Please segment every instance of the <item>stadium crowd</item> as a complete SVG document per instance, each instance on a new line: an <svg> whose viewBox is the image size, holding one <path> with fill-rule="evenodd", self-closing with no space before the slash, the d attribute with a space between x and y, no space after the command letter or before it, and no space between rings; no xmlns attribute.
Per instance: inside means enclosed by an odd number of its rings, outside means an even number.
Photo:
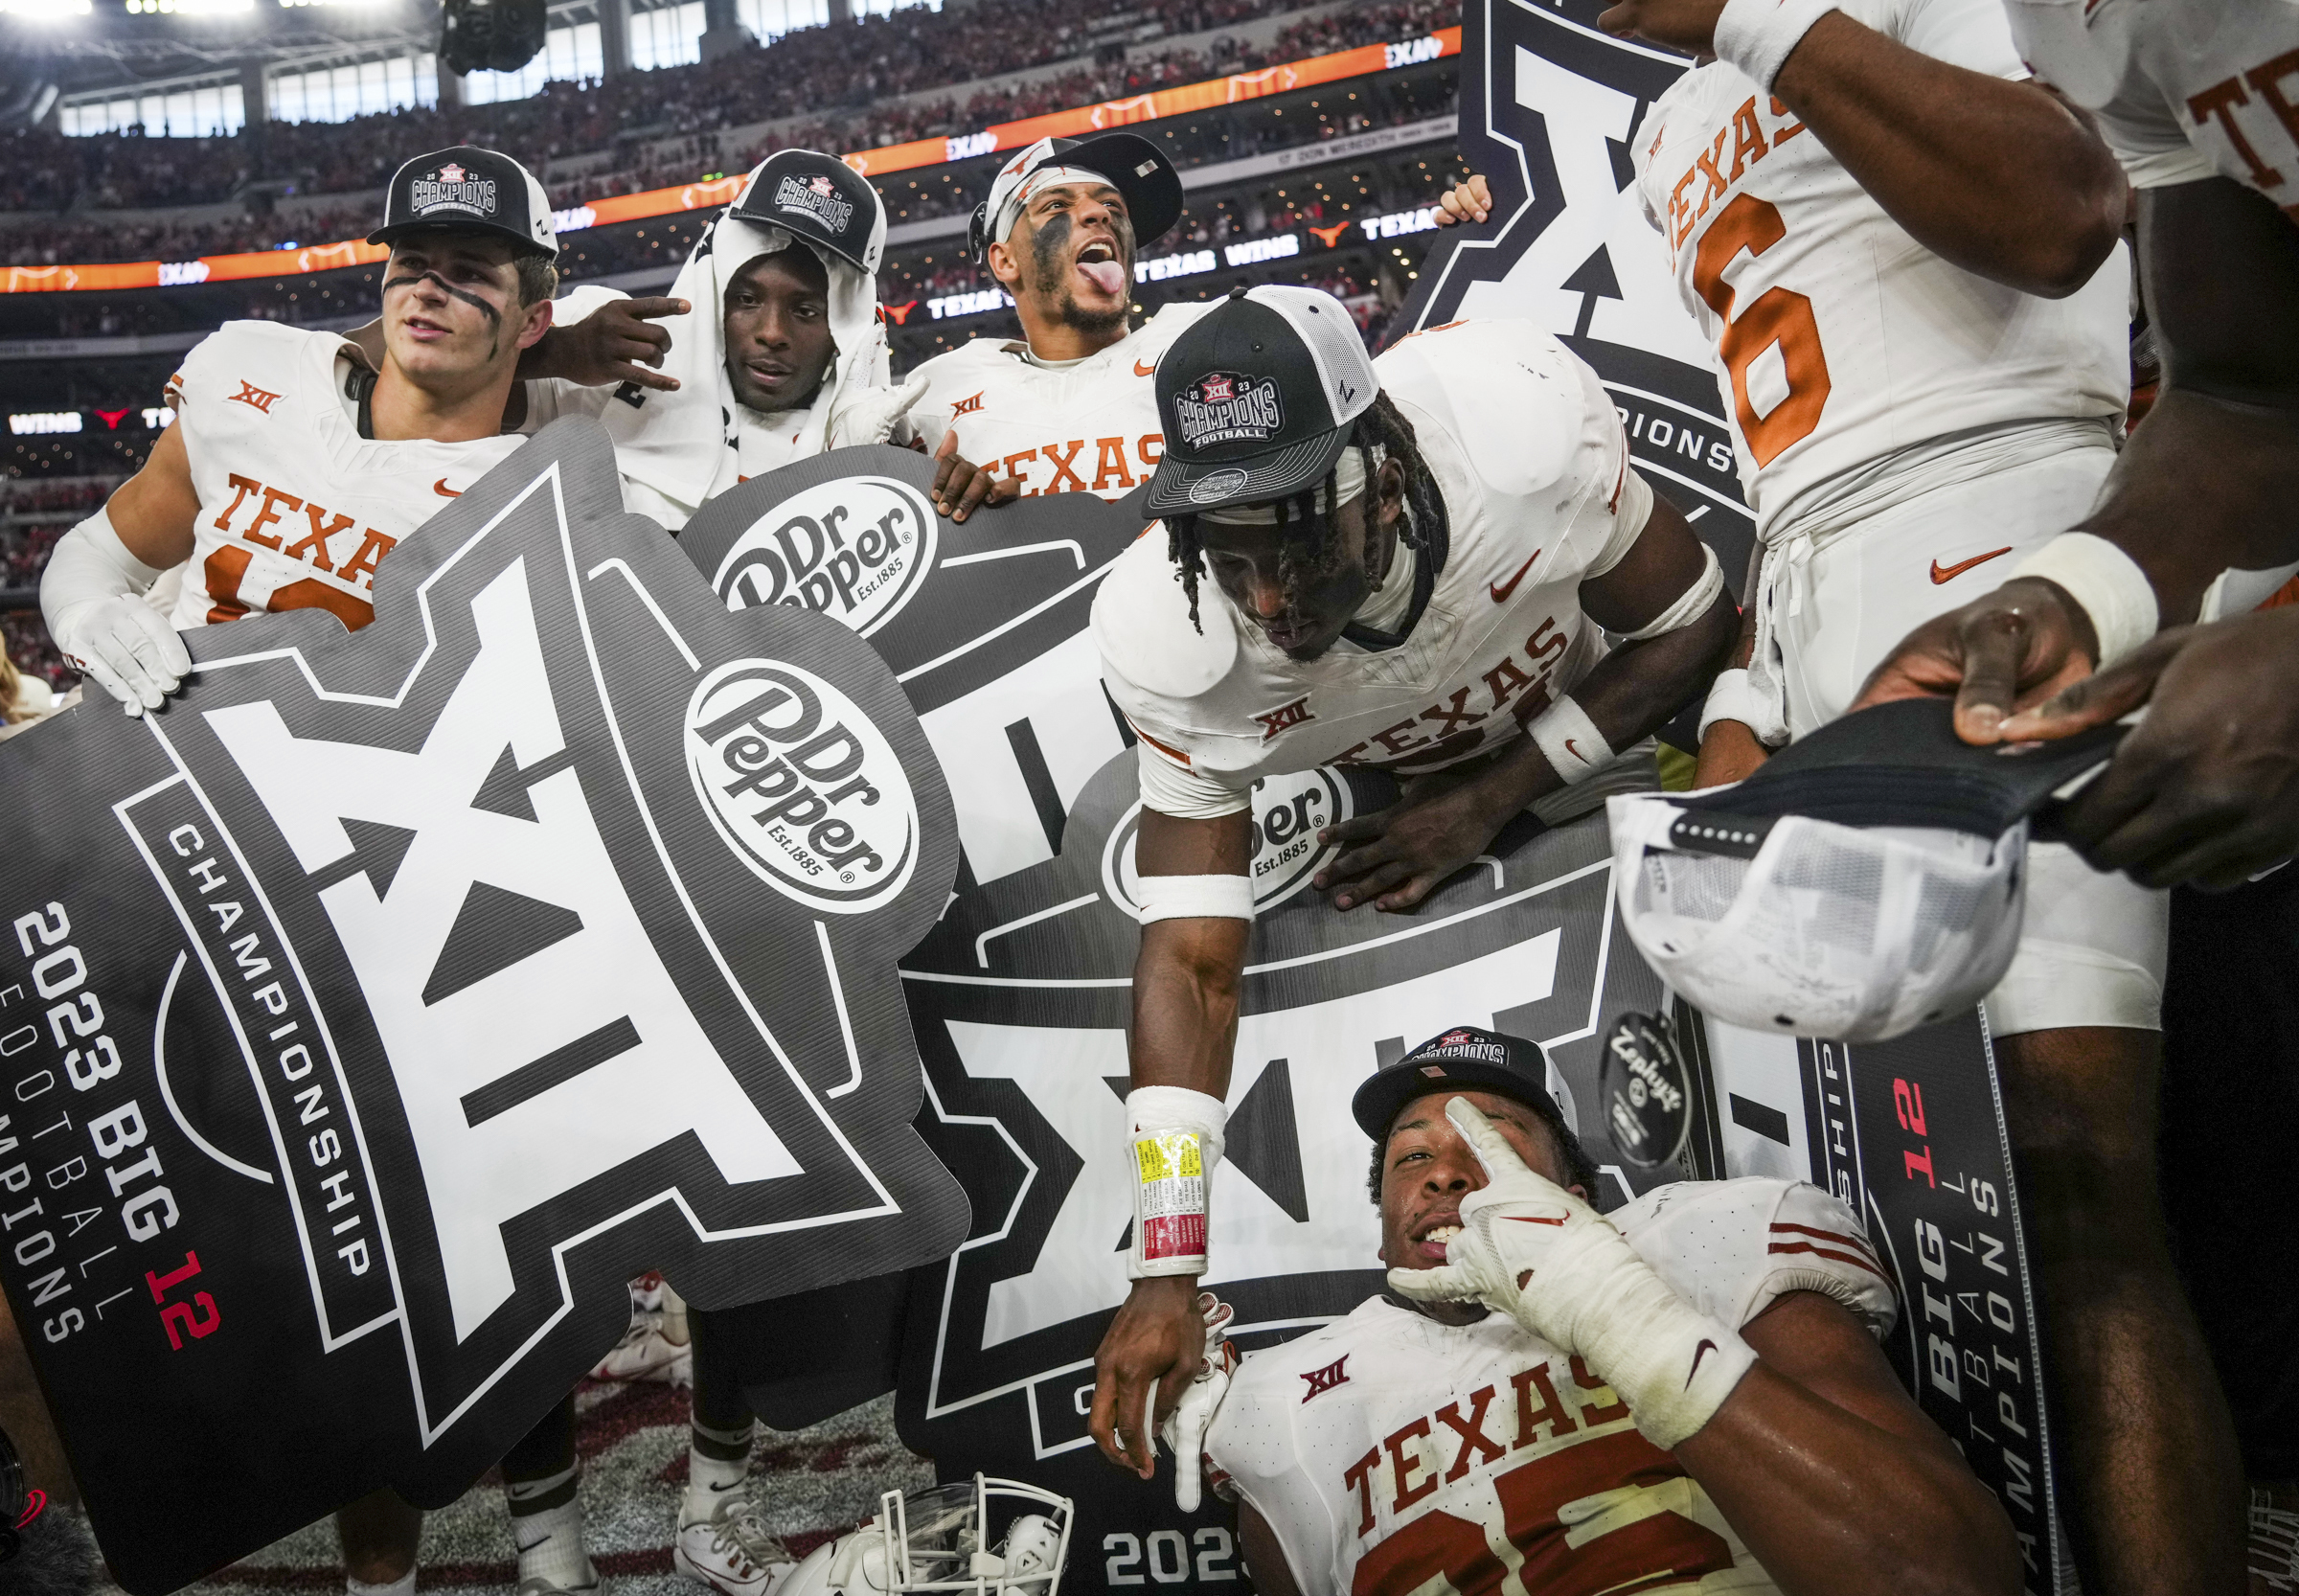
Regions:
<svg viewBox="0 0 2299 1596"><path fill-rule="evenodd" d="M547 162L609 150L605 168L554 187L562 207L692 180L707 171L746 169L778 148L854 149L972 131L996 124L1370 43L1417 37L1459 21L1459 0L1408 0L1308 18L1284 30L1267 50L1245 50L1224 35L1205 51L1174 50L1129 60L1121 47L1051 79L911 103L890 100L1083 55L1092 47L1088 29L1066 10L1034 0L990 0L958 14L912 9L845 26L865 31L861 50L840 25L803 30L715 61L585 82L555 81L530 99L448 110L427 107L338 123L270 123L258 132L213 139L152 138L132 132L69 138L43 128L0 135L0 211L73 211L73 218L0 235L6 264L188 258L356 237L369 206L194 222L109 221L87 211L221 202L257 180L292 181L302 194L354 193L380 186L404 141L480 144L518 149L548 173ZM1165 0L1147 9L1171 36L1287 10L1292 0ZM1231 130L1224 158L1301 140L1278 123ZM1431 111L1406 107L1322 121L1312 132L1326 138ZM815 119L735 148L719 136L724 130L810 112Z"/></svg>

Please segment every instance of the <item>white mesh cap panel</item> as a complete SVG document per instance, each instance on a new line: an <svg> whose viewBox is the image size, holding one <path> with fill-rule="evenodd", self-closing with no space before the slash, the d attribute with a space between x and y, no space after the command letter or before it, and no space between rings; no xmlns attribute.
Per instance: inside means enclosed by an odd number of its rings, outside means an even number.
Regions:
<svg viewBox="0 0 2299 1596"><path fill-rule="evenodd" d="M1318 371L1323 390L1338 426L1348 424L1370 406L1380 385L1355 324L1345 306L1324 290L1296 285L1271 285L1251 288L1245 296L1279 312L1303 339Z"/></svg>
<svg viewBox="0 0 2299 1596"><path fill-rule="evenodd" d="M1610 802L1622 913L1631 940L1659 973L1705 1013L1744 1027L1858 1041L1881 1040L1946 1017L1975 1003L1999 981L2014 951L2020 928L2026 832L2024 821L1992 842L1946 832L1851 828L1794 815L1778 820L1753 861L1673 850L1665 838L1677 806L1649 797L1617 797Z"/></svg>

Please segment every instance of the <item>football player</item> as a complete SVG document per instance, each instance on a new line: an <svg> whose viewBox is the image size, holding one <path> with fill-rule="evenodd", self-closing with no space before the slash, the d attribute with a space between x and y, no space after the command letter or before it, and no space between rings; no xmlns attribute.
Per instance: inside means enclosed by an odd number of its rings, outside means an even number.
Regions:
<svg viewBox="0 0 2299 1596"><path fill-rule="evenodd" d="M887 225L877 191L833 154L785 148L755 168L740 195L696 242L671 291L678 309L651 323L666 338L649 370L616 389L571 379L527 382L529 431L569 412L600 418L614 439L626 505L677 533L704 502L745 480L833 447L887 441L922 384L902 392L888 387L887 345L878 320L876 276ZM651 315L655 302L623 301L610 290L578 287L560 303L562 316L629 305L631 316Z"/></svg>
<svg viewBox="0 0 2299 1596"><path fill-rule="evenodd" d="M1259 778L1338 763L1383 766L1404 783L1400 803L1320 834L1345 848L1316 879L1341 906L1406 910L1483 852L1502 825L1525 809L1553 824L1597 807L1606 793L1657 785L1646 738L1706 684L1738 627L1716 559L1630 467L1622 423L1593 373L1546 333L1522 322L1466 322L1417 335L1372 362L1344 306L1317 289L1268 285L1234 293L1179 337L1159 360L1155 383L1167 446L1146 503L1168 535L1141 538L1112 566L1091 612L1107 690L1140 736L1142 938L1134 984L1128 1154L1137 1199L1128 1298L1099 1351L1091 1429L1106 1456L1150 1473L1149 1404L1167 1405L1196 1370L1203 1339L1194 1279L1206 1268L1204 1185L1218 1158L1239 992L1253 908L1250 792Z"/></svg>
<svg viewBox="0 0 2299 1596"><path fill-rule="evenodd" d="M1281 1596L1326 1591L1721 1589L1851 1596L1922 1588L2010 1594L2022 1588L2020 1556L2006 1513L1900 1384L1877 1343L1894 1321L1894 1294L1855 1215L1812 1185L1762 1178L1665 1185L1603 1217L1585 1202L1596 1172L1544 1087L1547 1065L1537 1043L1468 1028L1444 1033L1365 1081L1352 1110L1376 1146L1371 1175L1390 1288L1330 1326L1242 1359L1214 1412L1203 1453L1215 1480L1240 1499L1240 1536L1257 1590Z"/></svg>
<svg viewBox="0 0 2299 1596"><path fill-rule="evenodd" d="M460 146L409 160L393 177L376 241L390 246L382 288L383 358L374 363L346 336L258 321L228 323L193 349L166 392L178 422L162 434L142 469L59 541L42 579L42 611L60 650L135 716L157 707L192 668L177 629L231 621L251 612L321 607L354 630L372 621L375 574L393 548L525 441L501 429L521 356L552 327L558 244L542 185L516 160L494 150ZM505 1461L525 1596L595 1589L599 1580L583 1548L569 1400ZM419 1514L383 1490L339 1515L353 1596L413 1590ZM141 597L165 570L188 561L180 595L167 619Z"/></svg>
<svg viewBox="0 0 2299 1596"><path fill-rule="evenodd" d="M2081 518L2115 459L2128 382L2128 272L2117 242L2126 191L2112 158L2078 117L2028 77L1995 0L1808 0L1786 8L1714 0L1624 0L1605 23L1707 57L1659 97L1632 142L1639 198L1666 246L1683 302L1717 348L1720 395L1761 545L1741 669L1721 674L1704 714L1700 782L1738 780L1776 746L1843 713L1885 650L1913 626L1971 597ZM2035 1201L2057 1213L2037 1252L2057 1335L2055 1405L2071 1439L2085 1573L2178 1565L2204 1589L2224 1587L2240 1539L2240 1498L2226 1413L2161 1236L2151 1163L2126 1173L2117 1151L2152 1145L2169 902L2052 843L2032 849L2027 918L2016 962L1987 1002L2014 1143ZM2132 1515L2128 1493L2143 1478L2159 1510ZM2108 1301L2147 1304L2101 1334ZM1477 194L1455 191L1446 212L1477 210ZM2164 1365L2193 1372L2167 1384L2147 1372Z"/></svg>
<svg viewBox="0 0 2299 1596"><path fill-rule="evenodd" d="M1002 167L969 228L973 252L1013 301L1025 336L1020 340L980 338L920 364L910 380L924 385L908 418L938 460L936 505L961 521L979 504L1013 497L1081 490L1116 500L1147 482L1159 462L1163 440L1150 378L1160 353L1208 308L1197 304L1169 304L1136 331L1128 324L1137 249L1168 232L1182 213L1181 180L1164 153L1147 138L1120 131L1079 140L1044 138Z"/></svg>
<svg viewBox="0 0 2299 1596"><path fill-rule="evenodd" d="M2014 34L2039 78L2092 112L2137 191L2138 246L2165 376L2155 406L2135 432L2106 490L2075 530L1998 589L1918 630L1875 675L1867 698L1954 692L1959 731L1974 742L2060 736L2152 705L2102 777L2068 807L2068 832L2093 861L2158 886L2185 879L2228 888L2299 852L2299 607L2286 604L2248 614L2299 569L2299 11L2242 0L2104 1L2076 10L2008 0ZM2187 623L2225 617L2228 625L2190 631Z"/></svg>

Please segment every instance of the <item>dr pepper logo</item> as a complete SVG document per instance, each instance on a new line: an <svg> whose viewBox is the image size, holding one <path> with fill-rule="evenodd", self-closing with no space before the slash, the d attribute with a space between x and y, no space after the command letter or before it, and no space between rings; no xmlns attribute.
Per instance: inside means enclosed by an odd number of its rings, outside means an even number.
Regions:
<svg viewBox="0 0 2299 1596"><path fill-rule="evenodd" d="M720 563L712 585L731 609L781 603L827 614L867 637L903 606L934 562L937 516L918 490L891 478L868 476L831 481L787 498L738 537Z"/></svg>
<svg viewBox="0 0 2299 1596"><path fill-rule="evenodd" d="M793 665L744 659L718 667L705 677L688 706L686 748L695 792L730 850L763 879L786 896L820 911L845 914L865 912L898 894L909 878L919 849L919 817L907 777L886 740L850 698L824 679Z"/></svg>

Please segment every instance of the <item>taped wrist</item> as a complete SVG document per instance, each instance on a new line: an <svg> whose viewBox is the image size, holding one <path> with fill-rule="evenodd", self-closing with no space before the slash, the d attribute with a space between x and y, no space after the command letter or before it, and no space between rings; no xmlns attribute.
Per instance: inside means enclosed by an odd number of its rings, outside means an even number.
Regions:
<svg viewBox="0 0 2299 1596"><path fill-rule="evenodd" d="M1704 563L1701 572L1677 599L1643 627L1624 634L1630 641L1646 641L1680 629L1706 614L1724 588L1719 559L1714 549L1703 546Z"/></svg>
<svg viewBox="0 0 2299 1596"><path fill-rule="evenodd" d="M2064 589L2086 612L2098 637L2101 657L2094 662L2095 669L2103 669L2133 651L2154 635L2161 621L2156 597L2148 576L2125 551L2107 540L2084 532L2066 532L2052 539L2021 562L2005 580L2028 577L2047 579Z"/></svg>
<svg viewBox="0 0 2299 1596"><path fill-rule="evenodd" d="M1769 92L1781 68L1807 32L1828 11L1838 9L1835 0L1727 0L1715 27L1714 43L1717 56L1741 71Z"/></svg>
<svg viewBox="0 0 2299 1596"><path fill-rule="evenodd" d="M1527 725L1527 733L1569 787L1590 778L1614 761L1616 753L1574 697L1567 694Z"/></svg>
<svg viewBox="0 0 2299 1596"><path fill-rule="evenodd" d="M1127 1269L1129 1279L1202 1274L1207 1266L1208 1197L1211 1175L1221 1155L1227 1109L1220 1100L1186 1087L1150 1086L1132 1089L1127 1100L1127 1128L1125 1153L1133 1192L1134 1220Z"/></svg>
<svg viewBox="0 0 2299 1596"><path fill-rule="evenodd" d="M1234 918L1250 922L1256 917L1251 881L1245 875L1216 875L1147 876L1139 878L1140 922L1145 924L1160 920L1187 918Z"/></svg>
<svg viewBox="0 0 2299 1596"><path fill-rule="evenodd" d="M1760 723L1758 697L1752 686L1748 670L1741 668L1724 671L1719 673L1705 701L1698 727L1697 739L1704 741L1712 726L1719 720L1735 720L1750 728L1752 734Z"/></svg>
<svg viewBox="0 0 2299 1596"><path fill-rule="evenodd" d="M1590 1225L1562 1236L1529 1284L1525 1297L1537 1297L1544 1336L1578 1349L1585 1363L1627 1403L1641 1434L1662 1449L1673 1449L1703 1427L1757 1359L1738 1332L1686 1303L1611 1225Z"/></svg>

